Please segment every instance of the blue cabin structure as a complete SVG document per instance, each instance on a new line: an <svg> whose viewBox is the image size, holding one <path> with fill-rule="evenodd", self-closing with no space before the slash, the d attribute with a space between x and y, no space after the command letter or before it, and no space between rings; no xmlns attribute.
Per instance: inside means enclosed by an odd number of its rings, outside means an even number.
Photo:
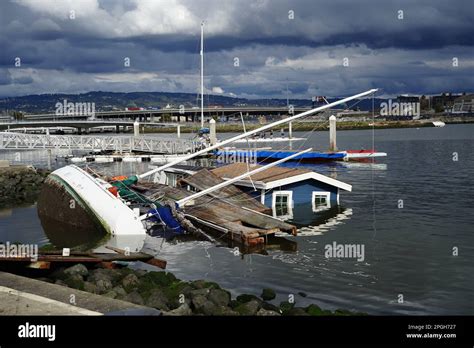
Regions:
<svg viewBox="0 0 474 348"><path fill-rule="evenodd" d="M299 225L305 225L314 222L315 214L322 215L334 211L339 205L340 190L352 191L351 185L307 169L281 167L275 166L257 174L248 179L238 181L233 184L271 209L273 216L285 220L289 220ZM200 167L184 166L177 166L165 169L154 181L172 186L176 186L180 180L192 175L199 171ZM212 169L211 172L224 180L229 180L259 167L260 166L239 162ZM195 190L194 188L188 185L188 189Z"/></svg>
<svg viewBox="0 0 474 348"><path fill-rule="evenodd" d="M259 173L248 179L235 182L234 185L256 198L263 204L271 208L274 216L286 220L293 220L299 223L312 222L315 213L328 210L339 205L340 190L352 191L351 185L307 169L280 167L276 166ZM213 173L225 180L231 179L244 173L257 168L259 166L243 163L235 163L211 170Z"/></svg>

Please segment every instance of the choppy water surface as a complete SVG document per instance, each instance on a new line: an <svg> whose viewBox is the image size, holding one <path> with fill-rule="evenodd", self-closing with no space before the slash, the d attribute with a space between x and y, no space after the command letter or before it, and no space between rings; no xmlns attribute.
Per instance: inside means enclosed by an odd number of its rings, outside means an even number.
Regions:
<svg viewBox="0 0 474 348"><path fill-rule="evenodd" d="M449 125L443 128L375 130L375 145L377 149L388 153L388 157L376 161L378 165L323 164L312 166L315 170L353 185L353 192L342 192L340 209L334 214L315 220L315 224L300 228L300 237L287 237L295 248L271 248L266 255L235 255L234 250L224 247L216 247L206 242L192 241L170 243L147 237L146 247L168 260L168 269L183 279L205 278L216 281L236 293L242 292L260 294L262 288L271 287L279 293L276 301L287 299L288 294L294 294L298 305L315 302L329 309L342 308L378 314L474 314L474 281L472 276L474 269L474 154L474 125ZM0 240L47 243L47 239L41 229L34 206L0 212ZM324 246L335 242L340 243L363 244L365 248L365 261L359 262L354 259L326 259ZM362 131L342 131L338 133L338 144L340 149L372 148L372 130ZM304 142L295 142L292 148L307 147L323 150L327 148L327 132L295 133L295 135L309 138ZM109 169L129 173L145 170L146 164L120 163ZM45 164L45 153L34 152L29 160ZM0 158L12 158L13 153L0 153ZM459 256L453 256L453 247L458 247ZM399 294L403 294L404 304L398 303ZM452 161L457 153L458 161Z"/></svg>

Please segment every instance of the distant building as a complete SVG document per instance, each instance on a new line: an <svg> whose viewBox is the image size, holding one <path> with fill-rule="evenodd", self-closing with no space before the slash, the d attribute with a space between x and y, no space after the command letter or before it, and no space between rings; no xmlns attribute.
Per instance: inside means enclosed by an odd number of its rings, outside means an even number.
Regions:
<svg viewBox="0 0 474 348"><path fill-rule="evenodd" d="M311 100L312 102L312 108L314 108L321 105L327 104L327 100L325 96L313 96Z"/></svg>
<svg viewBox="0 0 474 348"><path fill-rule="evenodd" d="M454 104L455 99L456 99L463 95L458 93L457 94L449 93L443 93L440 95L436 95L431 97L431 107L437 111L442 112L442 111L446 112L450 112L451 111Z"/></svg>
<svg viewBox="0 0 474 348"><path fill-rule="evenodd" d="M453 103L452 111L449 113L456 115L474 115L474 94L470 94L460 97L456 98Z"/></svg>
<svg viewBox="0 0 474 348"><path fill-rule="evenodd" d="M420 102L420 98L419 96L411 95L401 95L397 97L397 102L402 103L418 103Z"/></svg>
<svg viewBox="0 0 474 348"><path fill-rule="evenodd" d="M429 110L431 105L430 98L429 96L422 95L420 98L420 109L423 110Z"/></svg>

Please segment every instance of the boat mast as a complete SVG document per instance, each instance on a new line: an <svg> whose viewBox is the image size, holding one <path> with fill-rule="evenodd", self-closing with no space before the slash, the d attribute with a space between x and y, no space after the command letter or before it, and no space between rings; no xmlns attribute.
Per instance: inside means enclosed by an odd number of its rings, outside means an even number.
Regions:
<svg viewBox="0 0 474 348"><path fill-rule="evenodd" d="M204 97L204 71L203 73L204 65L204 53L203 49L204 31L204 21L202 21L201 24L201 40L200 57L201 65L200 72L201 76L200 74L201 81L200 79L201 85L201 128L205 127L204 126Z"/></svg>
<svg viewBox="0 0 474 348"><path fill-rule="evenodd" d="M147 172L137 175L138 179L140 179L149 176L180 163L191 159L195 157L211 151L235 141L261 132L295 120L338 105L343 104L354 99L360 98L376 92L378 89L372 89L367 91L321 106L287 118L265 125L261 127L238 135L206 148L168 163Z"/></svg>

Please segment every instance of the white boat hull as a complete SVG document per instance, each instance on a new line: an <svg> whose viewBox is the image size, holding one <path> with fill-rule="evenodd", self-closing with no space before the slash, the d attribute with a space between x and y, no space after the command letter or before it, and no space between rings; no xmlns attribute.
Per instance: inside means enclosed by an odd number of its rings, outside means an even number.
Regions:
<svg viewBox="0 0 474 348"><path fill-rule="evenodd" d="M79 208L76 212L87 219L83 224L89 226L93 226L112 235L144 235L146 231L142 223L136 213L121 199L115 196L107 189L111 187L109 183L93 177L83 170L73 165L68 165L52 172L45 182L47 197L40 197L38 204L38 211L41 219L43 216L56 219L63 223L66 229L69 222L80 228L81 221L74 221L75 207ZM52 200L57 203L61 198L63 202L62 205L56 204L47 204ZM65 206L64 202L69 203L69 208ZM69 202L65 200L70 198Z"/></svg>

